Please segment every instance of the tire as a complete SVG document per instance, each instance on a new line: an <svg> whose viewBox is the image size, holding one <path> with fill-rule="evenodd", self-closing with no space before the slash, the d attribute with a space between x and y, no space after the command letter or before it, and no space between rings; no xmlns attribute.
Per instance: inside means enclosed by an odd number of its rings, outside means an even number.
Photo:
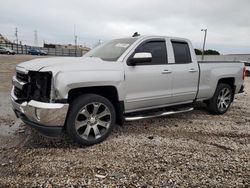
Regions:
<svg viewBox="0 0 250 188"><path fill-rule="evenodd" d="M85 94L75 99L70 105L70 106L66 123L66 130L70 138L76 142L81 145L92 145L101 142L107 138L111 132L115 124L116 115L114 107L111 102L107 99L99 95L93 94Z"/></svg>
<svg viewBox="0 0 250 188"><path fill-rule="evenodd" d="M210 113L218 115L224 114L229 108L231 104L233 95L232 89L229 84L219 83L217 87L213 97L208 101L208 109L210 112Z"/></svg>

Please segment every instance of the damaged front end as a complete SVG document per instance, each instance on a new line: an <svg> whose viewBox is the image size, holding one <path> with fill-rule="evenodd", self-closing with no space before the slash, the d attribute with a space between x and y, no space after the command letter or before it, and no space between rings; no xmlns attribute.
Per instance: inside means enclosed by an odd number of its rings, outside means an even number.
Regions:
<svg viewBox="0 0 250 188"><path fill-rule="evenodd" d="M58 134L58 130L61 131L64 125L69 105L65 103L53 103L52 101L51 94L53 89L52 86L52 80L53 76L51 72L24 71L20 71L17 69L16 75L12 79L13 87L11 94L11 98L13 109L17 116L23 120L27 124L39 130L46 135L51 136L55 135L52 133Z"/></svg>
<svg viewBox="0 0 250 188"><path fill-rule="evenodd" d="M29 81L28 100L34 100L42 102L49 102L50 100L51 87L52 73L50 72L35 72L31 71L30 73L29 71L28 77Z"/></svg>
<svg viewBox="0 0 250 188"><path fill-rule="evenodd" d="M19 101L27 101L34 100L42 102L48 102L50 101L51 83L52 77L52 73L48 72L39 72L31 71L26 74L17 71L16 76L13 77L13 80L14 92L16 96Z"/></svg>

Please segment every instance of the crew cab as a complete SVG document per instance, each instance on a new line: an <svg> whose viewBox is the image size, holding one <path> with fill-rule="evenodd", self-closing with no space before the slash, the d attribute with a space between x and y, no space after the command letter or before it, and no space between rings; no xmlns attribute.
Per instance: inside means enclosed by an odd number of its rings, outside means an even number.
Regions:
<svg viewBox="0 0 250 188"><path fill-rule="evenodd" d="M168 115L193 110L193 104L197 101L202 101L206 103L210 112L217 115L224 114L229 108L235 94L243 92L244 86L245 68L242 62L211 62L205 61L197 62L194 50L190 41L182 38L159 36L137 36L112 40L100 45L81 57L68 57L37 59L21 63L16 68L16 74L13 78L13 88L11 94L12 103L14 111L26 124L32 126L47 136L56 136L65 131L73 140L82 145L91 145L103 141L110 133L116 124L121 124L125 121L131 121Z"/></svg>

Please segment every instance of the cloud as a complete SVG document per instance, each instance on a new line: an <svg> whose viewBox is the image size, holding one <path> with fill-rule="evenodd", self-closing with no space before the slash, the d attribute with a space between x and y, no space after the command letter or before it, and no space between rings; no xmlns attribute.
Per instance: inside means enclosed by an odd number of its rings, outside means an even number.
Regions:
<svg viewBox="0 0 250 188"><path fill-rule="evenodd" d="M18 26L20 39L27 43L32 43L34 39L34 30L37 30L40 43L44 40L47 42L68 43L73 43L74 25L76 25L76 31L79 43L90 45L96 43L99 39L104 40L108 40L113 38L129 36L136 31L142 34L150 34L185 37L192 40L196 48L201 48L204 34L201 32L201 28L208 28L207 47L219 49L223 53L250 53L250 16L249 12L250 0L219 0L202 1L200 0L178 0L174 1L168 0L156 0L152 1L138 0L132 0L128 1L120 0L52 0L45 0L41 1L27 0L20 1L14 0L8 0L1 4L0 11L0 32L13 40L14 34L14 28Z"/></svg>

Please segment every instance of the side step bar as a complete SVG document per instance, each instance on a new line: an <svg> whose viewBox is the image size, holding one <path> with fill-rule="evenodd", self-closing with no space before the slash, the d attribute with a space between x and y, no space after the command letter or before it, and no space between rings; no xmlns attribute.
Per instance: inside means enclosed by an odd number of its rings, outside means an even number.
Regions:
<svg viewBox="0 0 250 188"><path fill-rule="evenodd" d="M191 111L195 108L192 107L188 107L190 108L183 108L178 110L174 110L162 112L162 111L157 113L153 113L149 115L145 115L133 116L128 116L126 117L125 115L125 120L128 121L133 121L145 119L159 117L175 114L187 112Z"/></svg>

